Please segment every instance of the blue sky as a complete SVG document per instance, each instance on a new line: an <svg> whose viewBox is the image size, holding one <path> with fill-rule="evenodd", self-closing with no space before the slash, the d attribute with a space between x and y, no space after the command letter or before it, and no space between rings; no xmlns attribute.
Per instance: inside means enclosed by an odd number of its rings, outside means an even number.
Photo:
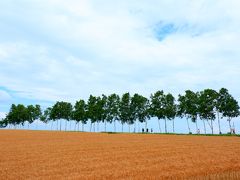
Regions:
<svg viewBox="0 0 240 180"><path fill-rule="evenodd" d="M240 74L240 2L236 0L145 0L123 0L118 2L109 0L102 1L98 0L12 0L0 2L0 111L2 116L8 110L11 103L33 104L38 103L45 107L52 104L58 100L64 100L72 102L80 98L86 99L91 94L97 95L115 93L121 94L128 91L132 93L136 92L148 96L157 90L162 90L173 93L175 96L187 89L198 91L207 88L219 89L223 86L227 88L239 102L240 94L239 78Z"/></svg>

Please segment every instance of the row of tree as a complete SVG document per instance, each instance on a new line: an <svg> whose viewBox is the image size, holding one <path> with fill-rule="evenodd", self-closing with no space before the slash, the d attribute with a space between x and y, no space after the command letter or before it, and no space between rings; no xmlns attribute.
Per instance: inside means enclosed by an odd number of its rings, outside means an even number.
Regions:
<svg viewBox="0 0 240 180"><path fill-rule="evenodd" d="M168 133L167 120L172 121L172 132L176 132L174 125L176 117L186 118L187 125L190 134L189 120L195 123L197 132L198 130L198 121L201 120L203 122L205 135L206 133L206 125L209 125L213 134L214 130L213 121L217 119L219 132L221 134L221 128L220 119L227 118L229 123L230 133L232 129L231 124L231 119L240 116L238 102L233 97L224 87L218 92L209 88L199 92L194 92L190 90L185 91L185 95L179 95L177 101L171 93L166 94L162 91L158 91L151 95L149 99L141 95L135 93L132 97L129 92L124 94L121 97L116 94L97 96L98 97L90 95L87 102L82 99L76 102L74 106L68 102L56 102L53 106L42 111L40 105L31 105L25 106L21 104L16 105L12 105L5 119L1 120L0 127L23 125L26 123L31 124L36 120L40 120L45 123L52 122L51 128L52 130L53 122L57 122L57 129L62 130L61 119L66 120L65 129L66 131L67 121L74 120L79 129L79 123L82 123L82 131L84 131L84 125L90 120L90 132L94 126L94 132L95 130L95 124L99 125L100 122L103 122L105 126L104 130L107 131L107 123L114 123L114 131L116 131L116 121L119 121L122 125L122 132L123 130L123 125L128 124L130 129L130 125L134 125L136 130L136 123L145 123L145 127L147 128L147 122L152 117L157 117L159 129L160 134L162 131L160 123L164 119L165 127L165 133Z"/></svg>

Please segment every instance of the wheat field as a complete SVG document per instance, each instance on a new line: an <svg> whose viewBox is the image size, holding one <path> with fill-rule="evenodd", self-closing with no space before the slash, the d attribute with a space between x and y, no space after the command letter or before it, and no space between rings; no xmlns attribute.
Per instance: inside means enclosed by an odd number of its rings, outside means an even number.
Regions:
<svg viewBox="0 0 240 180"><path fill-rule="evenodd" d="M64 132L12 130L0 130L0 179L101 179L197 179L240 179L240 137L220 137L198 136L143 134L118 134L96 133Z"/></svg>

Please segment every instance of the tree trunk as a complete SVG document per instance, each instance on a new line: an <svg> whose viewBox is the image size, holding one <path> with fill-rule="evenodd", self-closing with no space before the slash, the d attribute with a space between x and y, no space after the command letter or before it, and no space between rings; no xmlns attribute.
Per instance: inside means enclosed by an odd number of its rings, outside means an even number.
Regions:
<svg viewBox="0 0 240 180"><path fill-rule="evenodd" d="M114 130L116 133L116 120L114 120Z"/></svg>
<svg viewBox="0 0 240 180"><path fill-rule="evenodd" d="M90 133L92 129L92 123L91 121L90 128Z"/></svg>
<svg viewBox="0 0 240 180"><path fill-rule="evenodd" d="M160 120L158 119L159 132L162 133L161 129Z"/></svg>
<svg viewBox="0 0 240 180"><path fill-rule="evenodd" d="M147 119L145 122L145 129L147 129Z"/></svg>
<svg viewBox="0 0 240 180"><path fill-rule="evenodd" d="M65 131L67 131L67 120L65 120Z"/></svg>
<svg viewBox="0 0 240 180"><path fill-rule="evenodd" d="M212 132L213 135L213 129L212 120L209 121L211 121L211 125L207 119L207 122Z"/></svg>
<svg viewBox="0 0 240 180"><path fill-rule="evenodd" d="M60 120L60 132L61 130L61 118Z"/></svg>
<svg viewBox="0 0 240 180"><path fill-rule="evenodd" d="M198 127L197 118L195 122L196 128L196 134L198 134Z"/></svg>
<svg viewBox="0 0 240 180"><path fill-rule="evenodd" d="M53 124L53 120L51 123L51 132L52 130Z"/></svg>
<svg viewBox="0 0 240 180"><path fill-rule="evenodd" d="M122 134L123 132L123 122L122 124Z"/></svg>
<svg viewBox="0 0 240 180"><path fill-rule="evenodd" d="M175 120L173 118L173 133L175 133Z"/></svg>
<svg viewBox="0 0 240 180"><path fill-rule="evenodd" d="M104 129L106 133L106 120L104 120Z"/></svg>
<svg viewBox="0 0 240 180"><path fill-rule="evenodd" d="M165 133L167 133L167 125L166 118L164 119L165 121Z"/></svg>
<svg viewBox="0 0 240 180"><path fill-rule="evenodd" d="M187 122L189 133L189 135L191 131L190 128L188 118L187 119L186 118Z"/></svg>
<svg viewBox="0 0 240 180"><path fill-rule="evenodd" d="M140 132L140 121L138 119L138 132Z"/></svg>
<svg viewBox="0 0 240 180"><path fill-rule="evenodd" d="M99 122L97 122L97 130L99 133Z"/></svg>
<svg viewBox="0 0 240 180"><path fill-rule="evenodd" d="M128 124L129 128L129 134L130 132L130 124Z"/></svg>
<svg viewBox="0 0 240 180"><path fill-rule="evenodd" d="M205 120L203 118L204 129L205 135L206 133L206 129Z"/></svg>
<svg viewBox="0 0 240 180"><path fill-rule="evenodd" d="M70 128L69 126L71 132L71 121L69 121L69 124Z"/></svg>
<svg viewBox="0 0 240 180"><path fill-rule="evenodd" d="M82 123L82 132L84 132L84 123Z"/></svg>
<svg viewBox="0 0 240 180"><path fill-rule="evenodd" d="M231 124L230 120L231 121L230 117L228 120L229 122L230 134L232 134L232 129Z"/></svg>
<svg viewBox="0 0 240 180"><path fill-rule="evenodd" d="M211 125L212 135L214 133L213 130L213 120L211 118Z"/></svg>
<svg viewBox="0 0 240 180"><path fill-rule="evenodd" d="M136 131L136 123L138 122L134 122L134 134Z"/></svg>
<svg viewBox="0 0 240 180"><path fill-rule="evenodd" d="M217 111L218 122L219 130L219 134L221 134L221 128L220 123L219 112Z"/></svg>

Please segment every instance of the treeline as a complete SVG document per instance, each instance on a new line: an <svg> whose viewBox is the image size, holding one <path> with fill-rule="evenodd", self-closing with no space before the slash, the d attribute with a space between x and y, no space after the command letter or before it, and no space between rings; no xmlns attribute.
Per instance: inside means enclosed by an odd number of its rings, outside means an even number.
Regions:
<svg viewBox="0 0 240 180"><path fill-rule="evenodd" d="M116 121L121 122L123 132L123 125L128 124L130 129L130 125L134 125L136 131L136 123L145 123L145 128L147 128L147 123L150 118L156 117L158 120L159 133L163 132L160 124L163 119L164 123L164 132L167 133L171 132L175 133L175 129L174 125L176 117L184 118L188 127L189 133L191 133L189 124L189 120L195 123L196 127L196 132L199 131L198 122L202 121L204 129L204 133L206 134L206 126L210 127L212 135L214 131L213 121L217 120L219 133L221 134L221 119L225 118L229 123L230 132L232 131L231 122L232 118L238 117L240 115L238 102L233 97L226 88L221 88L218 92L209 88L199 92L194 92L190 90L185 91L184 95L179 95L176 100L172 94L161 91L157 91L148 98L138 94L132 96L128 93L123 94L121 97L116 94L97 96L90 95L86 103L82 98L73 105L68 102L56 102L53 106L48 108L43 111L39 105L31 105L25 106L21 104L11 106L10 110L6 116L7 117L0 122L0 126L3 128L9 126L15 127L19 125L24 125L25 123L32 124L35 120L39 120L47 124L52 121L51 130L53 129L53 122L57 122L57 130L63 130L61 120L65 119L65 131L67 128L67 122L72 121L76 122L75 128L79 129L79 124L82 124L82 131L84 131L84 126L89 120L90 124L90 131L94 128L95 132L95 124L99 125L100 121L104 123L104 131L107 131L107 123L114 123L114 131L116 131ZM167 125L167 121L172 121L172 126L169 132Z"/></svg>

